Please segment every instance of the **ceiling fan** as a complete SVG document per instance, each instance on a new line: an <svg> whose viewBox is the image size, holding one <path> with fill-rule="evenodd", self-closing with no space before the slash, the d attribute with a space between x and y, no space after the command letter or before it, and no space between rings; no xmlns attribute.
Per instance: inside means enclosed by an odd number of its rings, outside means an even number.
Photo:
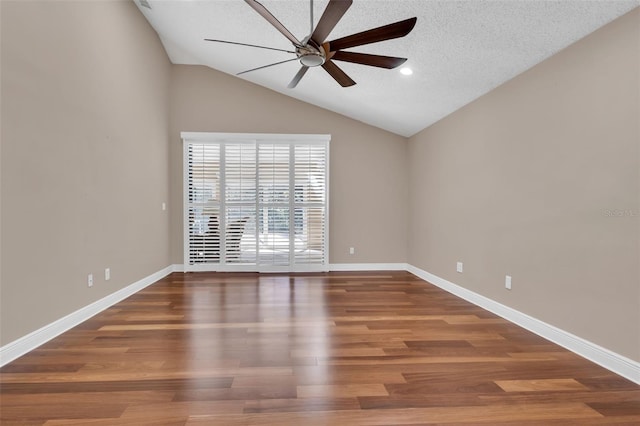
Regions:
<svg viewBox="0 0 640 426"><path fill-rule="evenodd" d="M240 72L238 75L292 61L299 60L302 66L289 84L287 88L295 88L309 68L320 66L343 87L348 87L357 84L345 72L336 65L333 61L342 61L389 69L393 69L404 63L408 59L402 58L343 51L346 49L406 36L416 24L417 18L415 17L354 34L331 41L324 41L352 4L353 0L330 0L314 30L313 9L313 0L311 0L311 26L310 35L300 41L260 3L255 0L244 0L248 4L291 42L295 50L287 50L257 45L212 39L204 39L207 41L218 42L286 52L295 54L296 58L286 60Z"/></svg>

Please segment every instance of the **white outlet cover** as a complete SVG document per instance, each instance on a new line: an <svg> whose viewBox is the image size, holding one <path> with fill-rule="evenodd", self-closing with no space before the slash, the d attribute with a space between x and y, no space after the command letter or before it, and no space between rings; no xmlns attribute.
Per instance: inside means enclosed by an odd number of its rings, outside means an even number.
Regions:
<svg viewBox="0 0 640 426"><path fill-rule="evenodd" d="M105 281L110 280L110 268L105 268L104 274L105 276Z"/></svg>
<svg viewBox="0 0 640 426"><path fill-rule="evenodd" d="M512 286L512 277L508 275L506 275L505 278L505 288L509 290L511 290Z"/></svg>
<svg viewBox="0 0 640 426"><path fill-rule="evenodd" d="M92 287L93 285L93 276L92 274L88 274L87 281L87 283L88 287Z"/></svg>
<svg viewBox="0 0 640 426"><path fill-rule="evenodd" d="M461 262L457 262L456 269L456 270L458 273L462 273L463 271L463 263Z"/></svg>

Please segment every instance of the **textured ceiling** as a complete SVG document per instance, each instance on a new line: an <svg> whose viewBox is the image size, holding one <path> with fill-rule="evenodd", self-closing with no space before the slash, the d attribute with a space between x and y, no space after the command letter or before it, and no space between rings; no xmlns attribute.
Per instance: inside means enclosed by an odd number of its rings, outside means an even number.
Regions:
<svg viewBox="0 0 640 426"><path fill-rule="evenodd" d="M354 0L353 4L329 36L330 40L415 16L419 19L414 30L406 37L349 49L353 51L409 58L406 64L415 72L410 76L401 75L398 69L389 70L342 62L337 63L358 85L342 89L321 67L310 69L295 89L287 89L287 85L299 69L301 64L295 61L244 74L238 77L400 135L409 137L639 5L640 0L560 1L527 0L487 1L384 0ZM292 50L291 43L242 0L147 0L152 9L143 7L136 1L138 7L159 35L171 61L176 64L200 64L231 74L296 57L289 53L203 41L212 38ZM310 0L262 0L262 4L300 40L310 33ZM314 0L314 17L316 24L329 0Z"/></svg>

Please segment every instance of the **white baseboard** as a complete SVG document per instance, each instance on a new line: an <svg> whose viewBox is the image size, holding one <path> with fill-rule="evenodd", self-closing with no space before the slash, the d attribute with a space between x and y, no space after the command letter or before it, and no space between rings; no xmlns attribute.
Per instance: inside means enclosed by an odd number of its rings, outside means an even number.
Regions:
<svg viewBox="0 0 640 426"><path fill-rule="evenodd" d="M571 351L640 385L640 363L632 360L570 333L478 294L414 266L408 265L407 271L432 284L514 323Z"/></svg>
<svg viewBox="0 0 640 426"><path fill-rule="evenodd" d="M328 271L386 271L384 270L393 271L406 271L409 266L405 263L340 263L336 264L328 264ZM174 272L184 272L185 270L183 264L174 264L172 267Z"/></svg>
<svg viewBox="0 0 640 426"><path fill-rule="evenodd" d="M159 280L174 271L174 265L165 268L113 293L76 311L45 326L18 339L5 345L0 348L0 367L38 347L57 336L83 322L120 301L128 297Z"/></svg>
<svg viewBox="0 0 640 426"><path fill-rule="evenodd" d="M340 263L336 264L329 264L329 271L406 271L409 266L405 263L359 263L357 264L353 263Z"/></svg>
<svg viewBox="0 0 640 426"><path fill-rule="evenodd" d="M632 360L586 340L469 290L421 269L405 263L363 263L361 264L329 264L329 271L368 271L405 270L442 289L506 319L618 374L640 385L640 363ZM163 278L172 272L184 272L184 267L180 264L175 264L167 267L43 327L0 348L0 367L25 354L109 307Z"/></svg>

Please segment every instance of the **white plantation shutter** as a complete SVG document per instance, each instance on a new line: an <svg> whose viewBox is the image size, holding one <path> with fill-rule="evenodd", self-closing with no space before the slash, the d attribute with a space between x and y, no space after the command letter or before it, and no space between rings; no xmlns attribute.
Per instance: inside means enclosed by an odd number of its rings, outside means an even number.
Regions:
<svg viewBox="0 0 640 426"><path fill-rule="evenodd" d="M224 152L225 224L225 244L224 259L225 263L246 264L256 264L255 206L256 192L256 154L255 143L244 143L227 143L223 145ZM246 250L240 249L243 244Z"/></svg>
<svg viewBox="0 0 640 426"><path fill-rule="evenodd" d="M187 221L187 236L185 244L189 264L208 263L219 263L220 239L214 221L220 212L220 145L200 145L188 145L186 154L187 164L186 183L187 189L186 194L188 201L185 217Z"/></svg>
<svg viewBox="0 0 640 426"><path fill-rule="evenodd" d="M185 270L208 270L285 271L326 270L328 262L328 135L264 135L197 133L182 133L185 146Z"/></svg>
<svg viewBox="0 0 640 426"><path fill-rule="evenodd" d="M304 264L325 263L325 252L324 247L326 236L325 232L326 226L325 220L326 192L326 156L326 147L318 145L294 145L295 156L294 167L295 179L294 206L295 256L294 260L296 264Z"/></svg>
<svg viewBox="0 0 640 426"><path fill-rule="evenodd" d="M259 184L258 201L259 213L258 217L260 241L259 247L260 253L260 263L264 265L289 265L290 259L290 150L290 144L266 143L258 144L259 159L258 170L258 180Z"/></svg>

